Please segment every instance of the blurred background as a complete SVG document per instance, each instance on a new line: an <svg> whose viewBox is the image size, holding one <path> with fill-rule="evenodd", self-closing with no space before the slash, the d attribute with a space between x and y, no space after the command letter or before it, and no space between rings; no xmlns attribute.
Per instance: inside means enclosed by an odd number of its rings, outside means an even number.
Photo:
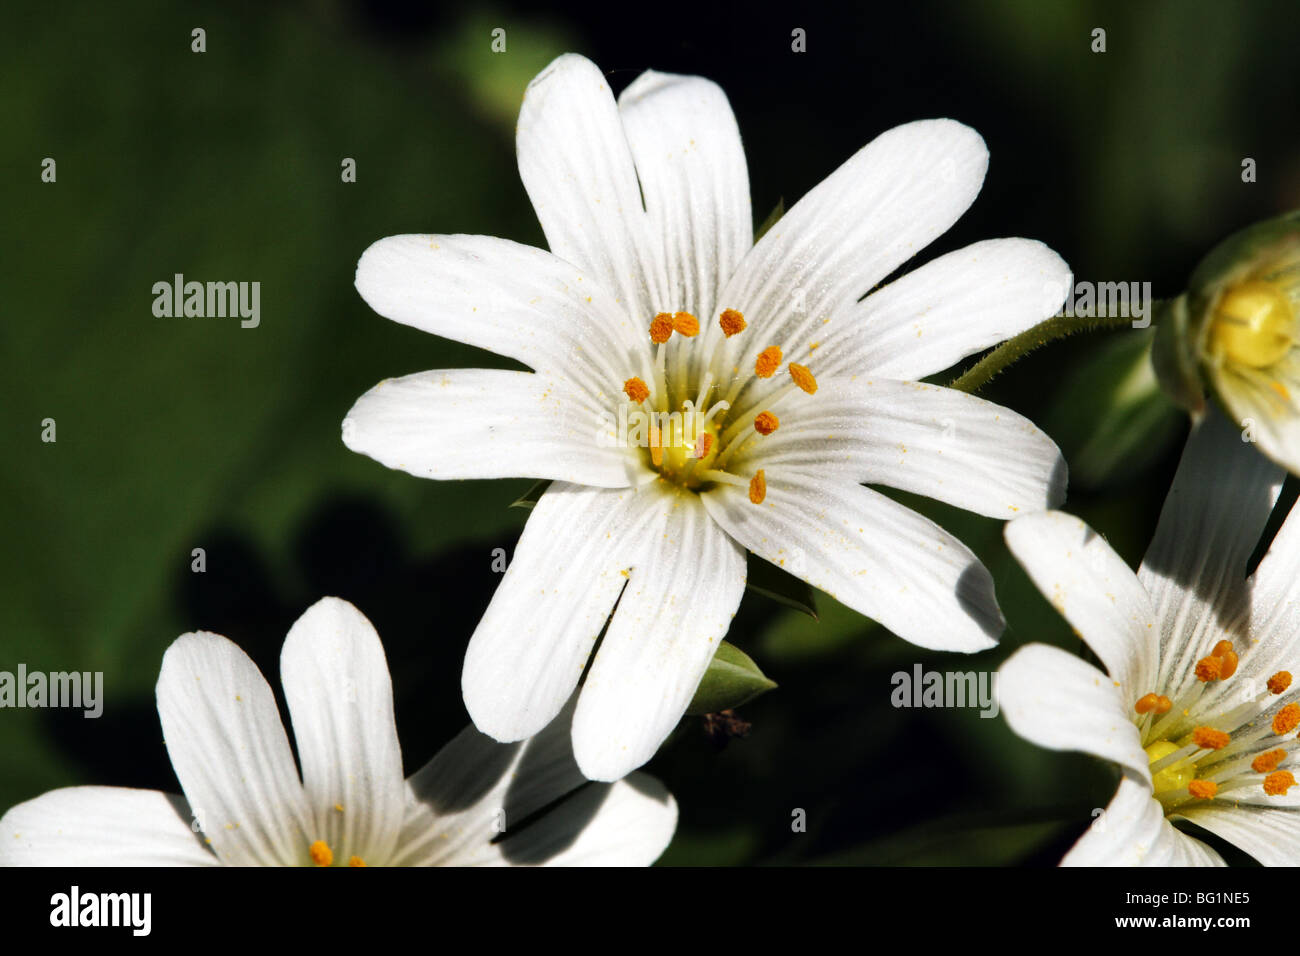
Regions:
<svg viewBox="0 0 1300 956"><path fill-rule="evenodd" d="M526 82L561 51L588 54L620 90L645 69L704 74L722 84L736 113L748 155L755 219L796 200L880 131L912 119L949 115L978 129L992 153L987 183L974 208L921 259L988 237L1019 235L1045 240L1087 281L1151 281L1156 297L1177 294L1198 257L1235 228L1300 205L1300 18L1291 2L924 3L818 10L813 5L572 3L545 14L514 3L458 5L331 1L134 3L6 4L0 36L0 181L5 227L0 242L0 457L0 669L104 671L105 711L96 721L70 710L0 710L0 810L57 786L92 783L175 789L152 695L163 650L181 632L206 628L232 638L253 656L277 690L279 645L295 617L324 594L350 599L377 625L393 669L399 730L409 774L466 723L458 679L466 641L494 589L493 548L512 549L528 512L509 507L530 481L431 483L346 451L338 427L353 401L382 378L443 366L503 367L503 360L381 319L352 286L357 257L376 238L404 232L483 233L543 245L514 162L514 121ZM1026 641L1079 644L1006 553L999 523L907 498L975 548L993 572L1009 626L999 649L970 658L922 652L819 594L817 619L748 593L730 635L781 686L740 711L752 733L719 747L691 717L647 768L667 782L681 805L680 827L665 864L1054 864L1114 792L1112 772L1087 757L1040 752L976 710L893 709L891 674L912 669L989 671ZM1069 502L1135 566L1150 536L1187 424L1146 393L1139 334L1125 331L1069 340L1040 351L982 392L1039 422L1061 444L1073 469ZM261 282L261 323L154 317L152 285L177 273L193 279ZM57 183L41 182L43 158L57 160ZM356 183L340 182L343 158L356 159ZM44 418L57 420L57 443L40 441ZM206 53L191 53L192 28L206 30ZM206 573L191 572L192 548L206 549ZM806 30L806 53L791 52L793 28ZM506 53L491 52L493 29L506 30ZM793 810L806 810L807 832L791 832ZM1243 159L1256 160L1257 182L1242 182ZM1106 52L1092 52L1094 28L1106 30Z"/></svg>

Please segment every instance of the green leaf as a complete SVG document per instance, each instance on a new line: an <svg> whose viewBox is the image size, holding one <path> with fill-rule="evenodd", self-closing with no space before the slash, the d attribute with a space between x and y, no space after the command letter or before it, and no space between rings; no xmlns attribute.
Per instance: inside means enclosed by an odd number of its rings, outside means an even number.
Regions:
<svg viewBox="0 0 1300 956"><path fill-rule="evenodd" d="M771 212L755 231L754 240L756 244L784 215L785 209L782 197Z"/></svg>
<svg viewBox="0 0 1300 956"><path fill-rule="evenodd" d="M716 652L687 709L688 715L702 715L738 707L777 687L776 683L765 676L751 658L733 644L723 641Z"/></svg>
<svg viewBox="0 0 1300 956"><path fill-rule="evenodd" d="M785 605L818 620L813 588L805 582L766 560L751 558L748 563L747 574L747 588Z"/></svg>
<svg viewBox="0 0 1300 956"><path fill-rule="evenodd" d="M514 507L531 510L550 485L550 480L543 479L538 481L532 486L521 496L511 503L510 507Z"/></svg>

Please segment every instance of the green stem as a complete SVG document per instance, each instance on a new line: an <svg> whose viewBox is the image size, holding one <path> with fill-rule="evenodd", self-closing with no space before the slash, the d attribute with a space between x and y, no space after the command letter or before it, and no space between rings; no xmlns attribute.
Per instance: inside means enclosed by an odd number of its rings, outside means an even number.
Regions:
<svg viewBox="0 0 1300 956"><path fill-rule="evenodd" d="M1107 330L1132 327L1132 316L1072 316L1061 314L1050 318L1006 341L949 384L950 388L973 394L1007 367L1041 346L1077 333L1098 330Z"/></svg>

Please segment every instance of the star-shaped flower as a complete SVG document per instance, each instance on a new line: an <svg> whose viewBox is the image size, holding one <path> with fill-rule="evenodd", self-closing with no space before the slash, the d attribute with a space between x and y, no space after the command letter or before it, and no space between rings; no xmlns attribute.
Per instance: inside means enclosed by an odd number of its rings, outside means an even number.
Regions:
<svg viewBox="0 0 1300 956"><path fill-rule="evenodd" d="M367 619L346 601L328 597L310 608L293 626L282 649L281 672L302 767L301 779L271 689L253 662L233 642L212 633L186 633L166 651L156 691L166 744L185 797L142 789L89 786L58 789L17 806L0 818L0 865L284 865L293 866L456 865L649 865L664 851L675 829L677 812L674 800L655 779L639 773L613 784L589 784L572 759L568 722L563 719L523 744L502 745L468 727L410 779L404 781L389 674L380 639Z"/></svg>
<svg viewBox="0 0 1300 956"><path fill-rule="evenodd" d="M1169 821L1188 820L1271 865L1300 864L1300 790L1294 789L1300 698L1290 672L1300 661L1300 510L1292 509L1256 570L1247 576L1248 565L1281 488L1283 472L1249 446L1231 424L1213 412L1193 430L1145 558L1135 575L1101 537L1076 517L1052 511L1015 519L1006 527L1007 542L1034 582L1094 651L1106 672L1063 650L1035 643L1018 650L998 672L1002 711L1016 733L1046 748L1084 751L1120 764L1123 779L1110 805L1062 862L1073 865L1223 865L1218 853Z"/></svg>
<svg viewBox="0 0 1300 956"><path fill-rule="evenodd" d="M1027 419L989 402L916 381L1029 327L1055 311L1070 284L1067 266L1048 247L1021 238L981 242L948 254L873 292L873 288L952 225L977 195L988 163L984 143L974 131L949 119L910 123L877 137L795 205L754 244L745 153L725 94L706 79L646 72L615 100L601 71L582 57L566 54L529 85L518 122L519 168L551 252L485 236L409 235L379 240L360 258L356 286L371 307L388 318L518 360L533 371L454 370L419 373L381 383L357 401L343 425L345 443L391 467L434 479L529 477L553 480L529 519L509 567L469 646L462 678L466 704L477 727L499 740L520 739L550 722L575 689L607 618L610 623L581 690L573 725L578 764L593 779L614 779L649 759L682 715L742 599L747 550L784 568L920 646L968 651L989 647L1003 626L990 575L967 547L930 521L864 484L909 490L1000 519L1049 506L1063 497L1065 468L1056 446Z"/></svg>

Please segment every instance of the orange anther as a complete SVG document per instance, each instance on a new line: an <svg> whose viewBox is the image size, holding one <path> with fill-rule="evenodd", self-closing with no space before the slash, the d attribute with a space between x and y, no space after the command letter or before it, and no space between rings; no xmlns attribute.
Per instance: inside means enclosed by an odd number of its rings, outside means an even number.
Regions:
<svg viewBox="0 0 1300 956"><path fill-rule="evenodd" d="M818 386L815 378L811 372L807 367L792 362L789 365L789 372L796 385L805 392L809 394L816 393Z"/></svg>
<svg viewBox="0 0 1300 956"><path fill-rule="evenodd" d="M1275 770L1288 753L1284 750L1279 748L1258 755L1252 762L1251 767L1255 772L1267 774Z"/></svg>
<svg viewBox="0 0 1300 956"><path fill-rule="evenodd" d="M1158 714L1164 714L1168 712L1172 709L1172 702L1168 696L1160 695L1154 711Z"/></svg>
<svg viewBox="0 0 1300 956"><path fill-rule="evenodd" d="M1285 706L1275 715L1272 726L1273 732L1279 735L1286 734L1300 726L1300 704L1293 702Z"/></svg>
<svg viewBox="0 0 1300 956"><path fill-rule="evenodd" d="M1231 739L1229 734L1206 726L1201 726L1194 729L1193 734L1193 740L1197 746L1203 749L1218 750L1226 746Z"/></svg>
<svg viewBox="0 0 1300 956"><path fill-rule="evenodd" d="M1223 669L1223 659L1213 656L1208 656L1198 661L1195 670L1196 678L1203 682L1212 682L1221 678Z"/></svg>
<svg viewBox="0 0 1300 956"><path fill-rule="evenodd" d="M747 324L742 313L733 309L725 309L719 317L719 323L726 337L730 338L744 330Z"/></svg>
<svg viewBox="0 0 1300 956"><path fill-rule="evenodd" d="M778 369L782 360L782 350L776 346L770 346L758 354L755 363L755 374L761 378L770 378Z"/></svg>
<svg viewBox="0 0 1300 956"><path fill-rule="evenodd" d="M751 479L749 486L749 498L752 503L756 504L760 504L764 501L766 494L766 488L765 473L763 469L759 469Z"/></svg>
<svg viewBox="0 0 1300 956"><path fill-rule="evenodd" d="M1188 789L1192 797L1199 799L1209 799L1214 797L1217 792L1217 784L1212 781L1204 780L1193 780L1188 785Z"/></svg>
<svg viewBox="0 0 1300 956"><path fill-rule="evenodd" d="M651 341L655 344L661 344L669 340L674 329L673 316L667 313L660 313L655 316L650 324L649 331Z"/></svg>
<svg viewBox="0 0 1300 956"><path fill-rule="evenodd" d="M672 316L671 320L673 330L686 337L693 337L699 334L700 328L698 319L693 315L687 312L679 311Z"/></svg>
<svg viewBox="0 0 1300 956"><path fill-rule="evenodd" d="M1147 693L1136 702L1135 707L1135 711L1139 714L1145 714L1156 710L1159 704L1159 696L1154 693Z"/></svg>
<svg viewBox="0 0 1300 956"><path fill-rule="evenodd" d="M757 415L754 421L754 428L760 434L766 436L777 430L779 426L779 418L767 410Z"/></svg>
<svg viewBox="0 0 1300 956"><path fill-rule="evenodd" d="M1228 653L1234 652L1234 648L1232 643L1226 639L1218 641L1211 652L1211 656L1221 657Z"/></svg>
<svg viewBox="0 0 1300 956"><path fill-rule="evenodd" d="M708 432L702 432L697 439L695 449L695 457L699 459L707 457L714 441L714 436Z"/></svg>
<svg viewBox="0 0 1300 956"><path fill-rule="evenodd" d="M365 867L368 865L358 856L354 855L349 858L349 867Z"/></svg>
<svg viewBox="0 0 1300 956"><path fill-rule="evenodd" d="M631 401L638 404L644 401L649 395L649 390L645 383L638 377L634 377L627 380L623 387L625 392Z"/></svg>
<svg viewBox="0 0 1300 956"><path fill-rule="evenodd" d="M333 861L333 855L332 851L326 842L322 840L317 840L310 845L309 850L309 854L314 864L323 867L328 867L332 865Z"/></svg>
<svg viewBox="0 0 1300 956"><path fill-rule="evenodd" d="M1286 794L1287 790L1296 784L1294 776L1288 771L1274 771L1264 778L1263 785L1264 792L1271 796Z"/></svg>
<svg viewBox="0 0 1300 956"><path fill-rule="evenodd" d="M1286 671L1280 671L1268 679L1267 683L1267 687L1270 692L1274 694L1280 694L1289 688L1292 681L1292 675Z"/></svg>

